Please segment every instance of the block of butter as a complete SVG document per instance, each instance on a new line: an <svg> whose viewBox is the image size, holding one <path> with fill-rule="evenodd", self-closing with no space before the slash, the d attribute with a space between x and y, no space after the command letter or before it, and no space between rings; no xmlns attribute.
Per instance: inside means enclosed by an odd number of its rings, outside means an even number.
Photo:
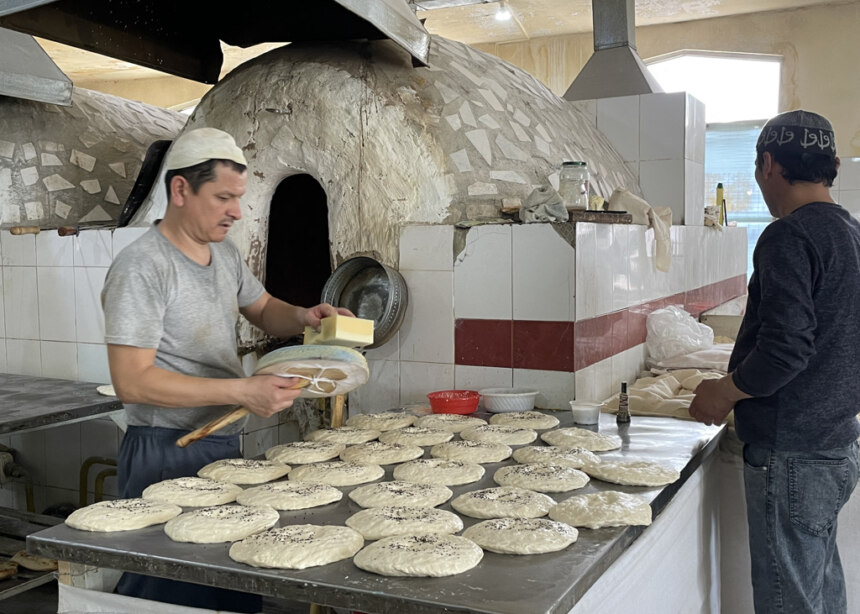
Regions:
<svg viewBox="0 0 860 614"><path fill-rule="evenodd" d="M373 343L374 335L374 320L357 318L341 315L334 315L322 319L319 332L310 327L305 327L304 340L304 345L336 345L350 347L362 347Z"/></svg>

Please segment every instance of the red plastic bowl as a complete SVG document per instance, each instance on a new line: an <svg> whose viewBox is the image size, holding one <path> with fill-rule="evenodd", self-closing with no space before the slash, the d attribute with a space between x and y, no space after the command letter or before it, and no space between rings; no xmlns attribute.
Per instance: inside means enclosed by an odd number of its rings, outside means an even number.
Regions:
<svg viewBox="0 0 860 614"><path fill-rule="evenodd" d="M472 390L444 390L430 393L427 395L433 413L464 414L472 413L476 411L480 397L479 392Z"/></svg>

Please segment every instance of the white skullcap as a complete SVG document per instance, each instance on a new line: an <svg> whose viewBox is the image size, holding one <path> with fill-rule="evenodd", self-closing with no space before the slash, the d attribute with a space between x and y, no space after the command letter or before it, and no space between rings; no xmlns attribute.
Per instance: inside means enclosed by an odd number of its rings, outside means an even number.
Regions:
<svg viewBox="0 0 860 614"><path fill-rule="evenodd" d="M214 159L220 159L229 160L247 167L247 162L242 151L236 144L231 135L219 129L208 127L203 127L184 132L173 143L167 155L163 166L164 170L174 170L187 168Z"/></svg>

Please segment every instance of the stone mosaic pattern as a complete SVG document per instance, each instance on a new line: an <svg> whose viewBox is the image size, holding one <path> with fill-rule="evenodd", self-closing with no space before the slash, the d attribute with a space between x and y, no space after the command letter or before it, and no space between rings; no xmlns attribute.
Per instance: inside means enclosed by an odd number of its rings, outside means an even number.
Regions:
<svg viewBox="0 0 860 614"><path fill-rule="evenodd" d="M19 226L37 226L50 228L116 221L136 178L147 148L154 140L175 138L186 118L179 113L83 89L74 89L72 106L66 107L6 97L0 98L0 228Z"/></svg>

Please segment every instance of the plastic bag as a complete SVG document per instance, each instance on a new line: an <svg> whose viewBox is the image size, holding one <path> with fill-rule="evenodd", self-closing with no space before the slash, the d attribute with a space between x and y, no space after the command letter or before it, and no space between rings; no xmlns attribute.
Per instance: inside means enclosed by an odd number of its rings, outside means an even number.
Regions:
<svg viewBox="0 0 860 614"><path fill-rule="evenodd" d="M665 308L656 310L647 316L646 325L647 334L646 339L646 346L649 354L654 360L659 361L696 351L709 348L713 345L714 333L710 327L695 320L688 312L677 306L673 305Z"/></svg>

